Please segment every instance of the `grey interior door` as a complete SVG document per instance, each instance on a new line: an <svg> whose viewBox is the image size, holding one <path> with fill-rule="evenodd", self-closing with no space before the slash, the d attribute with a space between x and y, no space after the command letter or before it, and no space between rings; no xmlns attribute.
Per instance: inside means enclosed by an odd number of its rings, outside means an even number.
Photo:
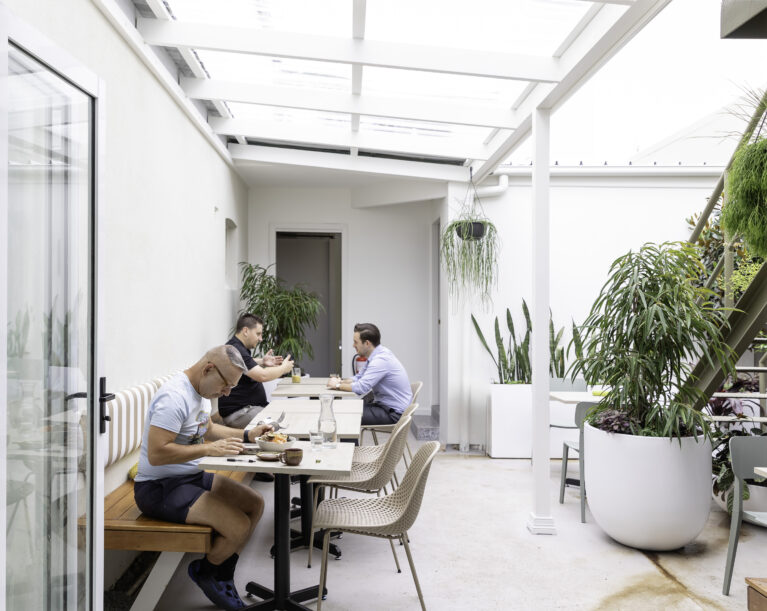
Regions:
<svg viewBox="0 0 767 611"><path fill-rule="evenodd" d="M278 232L276 242L276 274L289 286L300 284L317 294L324 308L316 329L307 329L307 337L314 350L314 358L304 357L299 364L305 371L316 377L323 377L331 373L341 373L341 233Z"/></svg>

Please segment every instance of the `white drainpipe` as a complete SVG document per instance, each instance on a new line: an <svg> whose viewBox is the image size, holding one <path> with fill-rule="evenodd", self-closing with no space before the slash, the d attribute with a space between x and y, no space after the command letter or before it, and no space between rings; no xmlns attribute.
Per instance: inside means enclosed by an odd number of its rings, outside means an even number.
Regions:
<svg viewBox="0 0 767 611"><path fill-rule="evenodd" d="M508 188L509 180L508 175L504 174L500 174L498 177L498 184L494 186L485 186L477 188L477 194L479 198L488 198L500 196L506 192Z"/></svg>

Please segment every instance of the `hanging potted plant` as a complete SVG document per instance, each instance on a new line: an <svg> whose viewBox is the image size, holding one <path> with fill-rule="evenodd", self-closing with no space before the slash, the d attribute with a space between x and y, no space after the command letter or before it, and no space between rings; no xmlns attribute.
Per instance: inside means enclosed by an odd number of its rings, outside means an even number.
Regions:
<svg viewBox="0 0 767 611"><path fill-rule="evenodd" d="M609 277L582 328L583 352L572 368L572 375L582 372L588 383L604 382L610 389L588 416L585 428L585 468L589 506L595 520L609 536L626 545L648 550L668 550L680 547L695 539L706 523L710 508L712 465L712 429L701 413L691 408L701 396L690 374L697 359L716 362L730 374L734 367L732 351L722 337L727 311L708 302L711 291L695 285L701 266L697 249L689 244L667 243L661 245L647 244L613 262Z"/></svg>
<svg viewBox="0 0 767 611"><path fill-rule="evenodd" d="M483 303L488 304L491 300L491 292L497 282L497 260L499 248L499 237L495 226L485 215L472 177L458 216L444 228L441 237L441 253L450 293L454 296L467 295L478 295Z"/></svg>
<svg viewBox="0 0 767 611"><path fill-rule="evenodd" d="M767 138L759 139L757 133L757 140L742 147L735 154L732 165L727 175L727 193L726 202L722 209L721 224L734 235L741 235L752 254L767 259Z"/></svg>

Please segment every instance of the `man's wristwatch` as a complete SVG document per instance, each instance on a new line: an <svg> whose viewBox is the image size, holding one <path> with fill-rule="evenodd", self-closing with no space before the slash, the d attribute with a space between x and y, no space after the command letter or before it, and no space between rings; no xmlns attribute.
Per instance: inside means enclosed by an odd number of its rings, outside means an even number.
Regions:
<svg viewBox="0 0 767 611"><path fill-rule="evenodd" d="M249 432L248 430L244 430L243 438L243 442L246 443L250 443L249 436Z"/></svg>

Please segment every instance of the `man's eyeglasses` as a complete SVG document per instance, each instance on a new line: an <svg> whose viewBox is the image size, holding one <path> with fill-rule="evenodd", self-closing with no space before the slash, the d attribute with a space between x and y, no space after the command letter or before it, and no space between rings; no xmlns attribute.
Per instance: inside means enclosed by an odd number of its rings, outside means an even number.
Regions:
<svg viewBox="0 0 767 611"><path fill-rule="evenodd" d="M218 374L221 378L228 389L232 389L236 386L236 382L235 384L230 384L229 382L224 376L216 365L216 364L211 361L208 362L214 367L214 368Z"/></svg>

